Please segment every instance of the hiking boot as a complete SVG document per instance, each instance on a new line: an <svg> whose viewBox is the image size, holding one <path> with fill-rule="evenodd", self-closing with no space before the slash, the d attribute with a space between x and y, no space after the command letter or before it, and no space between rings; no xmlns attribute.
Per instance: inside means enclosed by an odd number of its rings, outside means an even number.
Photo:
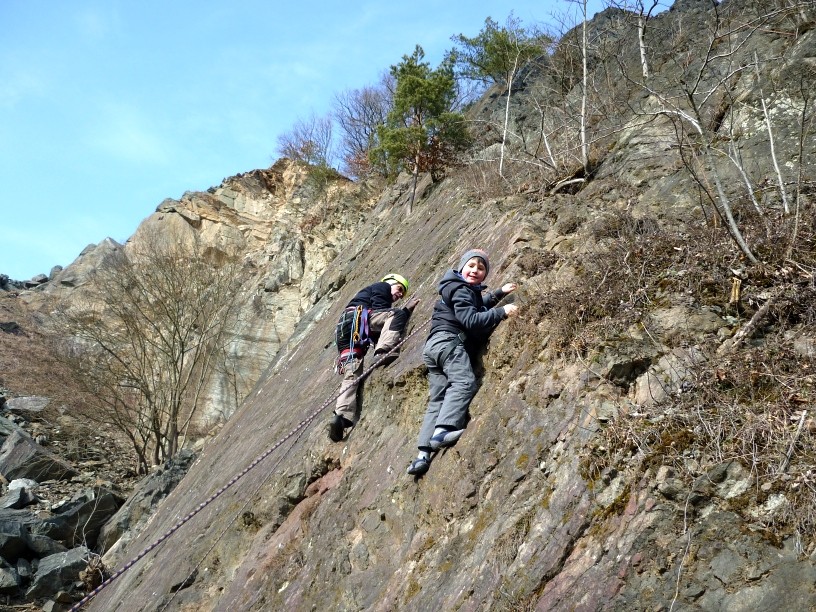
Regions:
<svg viewBox="0 0 816 612"><path fill-rule="evenodd" d="M407 470L407 474L418 476L425 474L429 469L430 465L430 461L423 457L419 457L412 461L410 465Z"/></svg>
<svg viewBox="0 0 816 612"><path fill-rule="evenodd" d="M441 448L446 448L455 445L458 440L464 432L464 429L456 430L447 430L439 428L434 431L434 435L431 437L429 445L432 450L437 450Z"/></svg>
<svg viewBox="0 0 816 612"><path fill-rule="evenodd" d="M328 425L328 437L333 442L338 442L343 439L344 429L353 425L350 421L339 415L335 414L333 420Z"/></svg>

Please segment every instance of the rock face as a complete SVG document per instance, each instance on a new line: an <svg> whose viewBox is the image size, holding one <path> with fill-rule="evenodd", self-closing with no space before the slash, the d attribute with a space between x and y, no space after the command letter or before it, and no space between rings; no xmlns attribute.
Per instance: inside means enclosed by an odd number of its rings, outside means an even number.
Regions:
<svg viewBox="0 0 816 612"><path fill-rule="evenodd" d="M111 568L121 560L121 550L148 520L156 506L178 483L189 468L196 456L192 451L185 449L141 481L124 505L105 524L99 535L98 548L106 553L104 563Z"/></svg>
<svg viewBox="0 0 816 612"><path fill-rule="evenodd" d="M352 243L358 223L371 204L365 188L341 178L321 191L309 182L304 169L283 159L269 169L253 171L227 179L218 187L206 192L186 192L179 201L167 199L158 206L156 212L142 222L134 235L123 246L110 239L86 248L77 260L63 270L56 271L53 279L35 292L29 292L21 297L32 309L46 313L57 300L69 304L84 294L83 287L93 282L93 272L106 265L105 258L121 249L136 249L152 235L171 235L185 244L197 243L198 253L211 259L240 258L247 273L248 292L243 296L233 342L229 348L230 369L215 377L204 393L198 412L202 428L226 420L252 388L291 333L301 316L325 290L319 280L339 250Z"/></svg>
<svg viewBox="0 0 816 612"><path fill-rule="evenodd" d="M308 195L272 168L227 181L217 192L164 203L147 224L173 223L201 234L216 228L214 219L263 217L259 227L233 222L209 242L225 252L257 239L258 300L285 304L279 316L264 310L244 347L286 322L288 331L268 345L268 370L120 558L144 557L89 602L91 610L459 610L806 609L816 597L814 531L806 492L812 485L812 426L806 419L811 384L808 342L814 334L811 242L798 253L808 265L795 266L773 256L774 228L752 221L755 209L731 160L710 158L744 227L773 264L752 267L742 295L744 254L727 235L670 139L674 128L651 95L639 88L630 92L588 175L575 171L572 183L548 174L541 190L527 179L515 195L489 198L486 165L499 140L483 141L474 161L437 184L423 184L411 217L401 208L407 180L381 194L362 221L331 226L337 236L316 248L281 208L271 213L256 195L273 200L282 189L308 207ZM500 325L480 363L481 387L470 409L472 419L457 446L437 454L427 475L417 480L406 475L428 395L421 353L439 277L474 245L491 253L490 285L517 280L521 316ZM420 299L400 359L366 379L361 420L343 442L330 443L324 428L339 379L332 373L334 323L355 291L392 270L406 275ZM759 176L774 177L758 91L748 70L736 73L705 127L725 140L737 135ZM705 50L715 8L703 1L684 1L655 21L656 84L680 82L666 44L697 33L689 48ZM816 56L812 9L756 34L757 54L807 66ZM541 134L540 94L546 84L531 72L513 97L513 113L526 144ZM793 123L784 123L777 151L808 179L800 185L807 198L813 197L815 143L798 141ZM474 106L474 115L501 126L505 99L497 95ZM793 91L780 86L770 99L770 115L790 117ZM762 206L779 210L779 192L769 189ZM348 193L339 187L334 206L339 212ZM688 151L703 154L706 143L695 140ZM638 62L631 45L620 61ZM610 25L618 13L603 13L600 20ZM636 41L631 27L618 40Z"/></svg>

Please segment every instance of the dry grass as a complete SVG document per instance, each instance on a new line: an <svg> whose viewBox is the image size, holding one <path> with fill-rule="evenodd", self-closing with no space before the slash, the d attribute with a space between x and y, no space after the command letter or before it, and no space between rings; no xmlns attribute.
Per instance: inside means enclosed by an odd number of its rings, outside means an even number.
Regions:
<svg viewBox="0 0 816 612"><path fill-rule="evenodd" d="M0 386L17 394L34 394L45 395L42 385L49 385L50 375L50 355L43 337L39 332L31 316L18 302L14 293L0 292L0 322L18 324L14 332L0 332Z"/></svg>
<svg viewBox="0 0 816 612"><path fill-rule="evenodd" d="M779 535L797 533L809 539L816 537L816 421L807 408L813 403L816 374L808 360L797 356L783 337L766 337L763 346L748 348L727 359L710 359L707 365L700 367L684 393L675 393L665 405L632 415L625 415L602 429L592 445L584 463L591 478L611 468L619 470L636 465L642 470L671 466L690 488L695 480L718 465L737 461L751 474L752 487L742 496L729 501L733 510L743 513L750 522L758 522L747 511L762 505L774 494L784 495L787 500L781 511L757 520Z"/></svg>
<svg viewBox="0 0 816 612"><path fill-rule="evenodd" d="M666 404L636 414L625 415L601 429L583 462L587 475L593 479L612 467L617 470L639 466L639 470L669 466L691 486L695 479L709 472L715 465L737 461L750 472L753 486L740 497L729 501L731 507L753 524L759 524L778 536L794 533L812 540L816 535L816 419L808 410L813 401L816 372L808 354L794 348L795 337L816 338L816 286L814 280L813 221L801 228L800 260L793 262L780 253L785 243L780 233L757 222L747 226L766 262L749 270L743 289L743 300L729 311L726 295L732 269L742 265L726 235L714 242L695 235L679 241L665 235L652 235L647 243L639 244L637 237L613 244L608 252L617 265L609 265L593 309L583 305L591 293L574 295L561 312L577 312L570 322L575 334L561 336L585 350L646 312L651 307L683 295L690 303L718 308L746 322L764 301L760 296L772 289L780 295L749 341L733 352L717 353L717 343L701 344L692 335L687 340L698 344L708 357L686 381L681 392L673 390ZM773 495L782 495L786 500L779 510L758 519L748 511L764 504ZM593 280L605 273L601 266L586 266L586 277Z"/></svg>
<svg viewBox="0 0 816 612"><path fill-rule="evenodd" d="M771 291L779 296L748 341L733 352L717 353L721 340L712 335L704 339L691 330L670 342L697 346L708 357L662 405L618 418L602 427L587 449L583 462L584 476L593 481L613 471L632 470L642 472L669 465L691 490L695 481L721 463L738 462L750 473L752 487L744 494L728 501L731 508L776 538L792 533L812 543L816 537L816 414L809 410L816 392L816 366L806 352L794 348L795 337L816 338L816 213L801 217L795 249L787 250L792 228L790 219L767 219L742 211L741 223L762 264L748 267L723 227L696 226L667 230L648 220L613 214L594 217L571 231L596 242L596 247L570 259L578 282L545 294L532 308L533 320L548 329L551 346L564 355L584 359L604 343L622 341L632 325L647 326L650 311L679 304L697 308L705 306L744 325L757 312ZM728 304L734 270L744 271L740 303ZM755 511L773 497L785 500L777 511L756 515ZM543 272L547 267L528 254L524 264L531 272Z"/></svg>

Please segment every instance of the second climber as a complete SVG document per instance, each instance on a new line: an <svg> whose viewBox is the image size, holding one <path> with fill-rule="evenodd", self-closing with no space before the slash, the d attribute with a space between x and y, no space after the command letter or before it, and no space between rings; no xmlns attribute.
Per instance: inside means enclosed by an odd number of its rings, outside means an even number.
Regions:
<svg viewBox="0 0 816 612"><path fill-rule="evenodd" d="M342 440L345 429L353 427L359 417L362 384L357 382L364 369L364 358L370 346L374 346L374 357L382 359L381 365L385 365L397 358L399 352L395 348L401 341L406 327L413 310L419 302L418 298L410 299L403 308L393 308L395 302L407 296L409 283L402 275L390 273L377 282L362 288L348 303L336 326L335 341L339 352L335 370L342 374L344 378L332 418L328 426L328 436L333 443Z"/></svg>

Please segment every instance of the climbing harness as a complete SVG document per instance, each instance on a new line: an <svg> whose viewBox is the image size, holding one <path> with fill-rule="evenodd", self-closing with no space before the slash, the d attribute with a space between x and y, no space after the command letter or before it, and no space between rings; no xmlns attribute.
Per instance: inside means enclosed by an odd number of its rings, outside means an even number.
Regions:
<svg viewBox="0 0 816 612"><path fill-rule="evenodd" d="M254 459L251 463L179 521L165 533L141 551L137 556L133 558L71 608L69 612L78 612L87 603L139 561L165 541L183 526L235 484L248 473L287 441L303 430L315 420L319 414L338 398L340 385L333 394L318 408L301 421L290 431L264 452ZM430 323L430 318L420 325L393 347L389 352L384 354L377 359L354 380L354 384L359 384L378 366L387 359L389 355L398 349L411 338Z"/></svg>
<svg viewBox="0 0 816 612"><path fill-rule="evenodd" d="M362 306L346 308L338 321L335 331L335 342L339 352L334 369L335 373L340 374L345 373L345 368L352 360L362 358L372 343L369 327L369 317L371 310Z"/></svg>

